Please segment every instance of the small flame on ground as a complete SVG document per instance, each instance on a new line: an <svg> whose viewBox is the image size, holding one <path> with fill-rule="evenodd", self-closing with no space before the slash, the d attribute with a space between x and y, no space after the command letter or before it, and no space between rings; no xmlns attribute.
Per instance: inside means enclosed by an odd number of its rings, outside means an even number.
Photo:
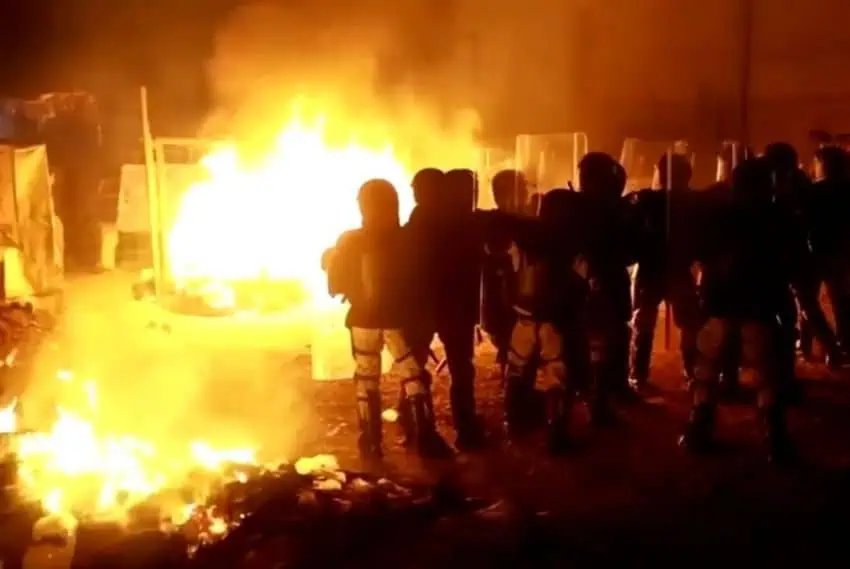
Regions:
<svg viewBox="0 0 850 569"><path fill-rule="evenodd" d="M47 513L54 515L78 513L109 519L121 519L129 508L171 484L176 487L185 480L185 476L190 470L199 469L210 472L219 472L229 464L256 464L255 452L251 448L219 450L206 441L193 442L180 463L175 465L159 454L156 444L136 437L102 433L96 428L98 399L96 381L87 380L78 385L85 396L79 400L84 409L76 412L59 405L55 422L48 432L18 432L15 409L16 401L0 411L0 432L17 433L13 440L13 449L18 461L18 480L25 496L39 500ZM69 383L76 375L66 369L56 374L56 378L63 383ZM173 517L189 517L194 509L172 512Z"/></svg>

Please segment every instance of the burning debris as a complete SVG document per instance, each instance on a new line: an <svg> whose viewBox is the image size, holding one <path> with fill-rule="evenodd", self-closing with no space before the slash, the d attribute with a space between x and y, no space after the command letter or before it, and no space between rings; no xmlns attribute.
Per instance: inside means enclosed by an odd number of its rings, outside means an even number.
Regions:
<svg viewBox="0 0 850 569"><path fill-rule="evenodd" d="M21 361L28 362L30 357L39 346L47 331L52 328L54 323L52 318L44 312L35 310L32 304L14 303L0 305L0 373L5 375ZM8 382L4 379L0 385L0 392L6 393Z"/></svg>
<svg viewBox="0 0 850 569"><path fill-rule="evenodd" d="M0 410L0 536L0 559L5 567L17 567L31 545L73 546L73 569L116 567L233 567L260 556L271 556L288 563L334 563L371 545L375 535L408 535L443 515L478 507L455 492L441 487L405 486L384 478L342 470L334 456L322 455L273 466L261 466L252 448L218 449L208 442L197 441L181 453L166 451L144 439L100 430L98 413L101 403L95 379L67 368L55 372L56 416L52 424L44 429L22 428L16 400Z"/></svg>
<svg viewBox="0 0 850 569"><path fill-rule="evenodd" d="M300 566L339 563L376 545L375 536L381 536L381 544L394 536L403 540L445 515L468 513L484 505L465 498L449 486L402 486L386 478L341 470L332 456L319 456L268 468L231 464L205 481L211 485L209 497L201 503L190 504L198 479L183 488L165 490L136 505L121 522L84 519L70 526L55 517L36 522L41 512L26 503L19 504L14 518L6 516L5 524L14 524L13 533L25 543L67 539L74 532L75 540L72 568L150 567L233 568L259 556L274 555L275 566ZM178 495L184 500L185 519L172 519L162 506ZM2 556L11 564L26 548L7 541Z"/></svg>

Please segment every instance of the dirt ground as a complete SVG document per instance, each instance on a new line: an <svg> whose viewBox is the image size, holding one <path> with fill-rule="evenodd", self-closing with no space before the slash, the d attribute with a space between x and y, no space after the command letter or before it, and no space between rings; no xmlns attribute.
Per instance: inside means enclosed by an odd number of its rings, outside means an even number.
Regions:
<svg viewBox="0 0 850 569"><path fill-rule="evenodd" d="M846 509L850 502L850 384L845 378L831 376L818 366L801 365L799 372L806 378L807 405L791 414L791 428L801 450L801 464L782 470L767 464L760 449L752 404L734 404L721 409L719 435L723 443L716 455L698 458L685 455L675 442L689 410L679 374L679 360L673 353L661 352L655 355L653 380L662 392L644 404L619 408L621 425L602 432L589 428L585 408L577 409L575 430L580 443L573 456L554 460L547 456L542 440L517 449L500 438L501 386L492 362L480 357L478 380L479 412L494 437L489 450L459 457L450 464L426 464L398 448L398 425L385 424L388 469L397 476L432 479L447 476L457 481L472 495L492 500L493 506L482 515L434 527L434 535L409 540L414 556L394 561L402 566L549 567L643 566L662 561L709 567L736 562L775 567L845 563L850 558L844 545L849 525ZM312 399L317 402L325 434L317 444L343 458L343 463L358 464L353 452L356 432L350 384L311 384ZM435 390L437 415L442 433L452 441L446 377L439 378ZM394 403L398 387L387 381L382 390L387 406Z"/></svg>
<svg viewBox="0 0 850 569"><path fill-rule="evenodd" d="M752 405L728 405L721 411L719 435L725 443L717 455L697 458L685 455L675 442L688 412L676 352L659 349L653 364L653 380L661 394L644 404L619 408L621 425L601 432L590 428L582 408L576 412L575 430L579 443L574 455L555 460L548 457L541 440L517 448L501 438L501 388L491 352L484 346L477 360L478 411L493 436L489 449L476 454L459 454L453 462L425 463L401 449L397 424L385 423L386 471L396 480L450 480L491 506L474 514L447 518L414 534L376 536L350 567L641 567L662 561L700 567L716 567L723 563L744 563L758 567L847 566L850 490L850 377L831 376L820 366L800 365L799 373L806 378L807 405L791 414L791 429L803 455L799 465L781 470L767 464L760 451ZM188 421L194 416L229 416L260 432L285 434L287 452L296 455L331 453L347 468L358 469L353 387L349 381L319 382L310 380L308 349L303 338L285 350L280 347L274 325L248 335L246 328L153 314L139 307L116 309L121 302L129 303L129 280L125 277L90 277L71 286L69 326L52 359L78 367L92 363L91 353L112 354L93 367L142 404L140 412L150 416L151 401L160 412L162 427L175 434L204 427L203 421ZM193 412L180 412L186 423L166 423L165 375L175 386L198 380L218 396L206 401L191 400ZM435 405L440 429L449 441L453 440L448 403L448 376L435 380ZM398 385L390 376L382 385L385 408L397 401ZM117 414L128 423L138 422L128 406ZM133 349L107 349L118 342Z"/></svg>

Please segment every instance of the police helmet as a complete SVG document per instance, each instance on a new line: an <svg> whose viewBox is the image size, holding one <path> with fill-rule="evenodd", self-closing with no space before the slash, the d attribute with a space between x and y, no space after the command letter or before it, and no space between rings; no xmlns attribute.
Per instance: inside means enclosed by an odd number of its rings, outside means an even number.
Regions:
<svg viewBox="0 0 850 569"><path fill-rule="evenodd" d="M824 179L842 180L846 180L850 174L850 158L845 150L841 147L829 145L819 148L815 153L815 160L819 163L822 170L821 175Z"/></svg>
<svg viewBox="0 0 850 569"><path fill-rule="evenodd" d="M764 153L764 157L773 170L782 173L786 173L798 169L799 163L799 155L795 148L790 144L786 142L776 142L766 145Z"/></svg>
<svg viewBox="0 0 850 569"><path fill-rule="evenodd" d="M606 196L617 197L621 196L625 188L626 180L626 172L623 166L609 154L601 152L590 152L581 159L578 166L579 174L579 187L582 192L593 194L602 194Z"/></svg>
<svg viewBox="0 0 850 569"><path fill-rule="evenodd" d="M399 204L397 191L391 183L384 179L370 179L361 185L358 192L358 203L365 224L375 222L399 225Z"/></svg>
<svg viewBox="0 0 850 569"><path fill-rule="evenodd" d="M450 207L453 211L470 211L475 208L477 202L478 180L477 174L473 171L469 169L454 169L449 171L445 175L446 189L447 193L446 200L446 205Z"/></svg>
<svg viewBox="0 0 850 569"><path fill-rule="evenodd" d="M528 181L523 173L514 169L506 169L498 172L492 179L491 183L493 198L498 208L509 211L515 211L522 205L524 205L528 197Z"/></svg>
<svg viewBox="0 0 850 569"><path fill-rule="evenodd" d="M414 175L411 184L416 205L426 206L436 205L439 200L439 193L444 180L444 174L440 169L429 167L420 170Z"/></svg>
<svg viewBox="0 0 850 569"><path fill-rule="evenodd" d="M677 153L666 153L659 158L656 166L659 178L658 180L662 188L671 187L676 188L687 187L690 183L692 175L692 166L687 156Z"/></svg>
<svg viewBox="0 0 850 569"><path fill-rule="evenodd" d="M773 195L773 168L770 160L765 157L747 159L737 166L732 173L732 185L733 195L735 199L742 202L755 203L769 202Z"/></svg>

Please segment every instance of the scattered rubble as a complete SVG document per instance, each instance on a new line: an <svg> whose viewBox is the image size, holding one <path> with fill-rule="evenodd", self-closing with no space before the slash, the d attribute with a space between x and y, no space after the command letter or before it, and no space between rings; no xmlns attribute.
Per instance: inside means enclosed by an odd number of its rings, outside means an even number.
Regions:
<svg viewBox="0 0 850 569"><path fill-rule="evenodd" d="M0 408L9 403L23 391L29 367L33 362L36 352L42 345L49 332L55 325L54 317L43 311L35 310L32 304L14 302L0 305Z"/></svg>
<svg viewBox="0 0 850 569"><path fill-rule="evenodd" d="M401 484L379 476L340 470L332 456L319 456L272 468L234 466L202 505L191 507L189 518L179 523L163 518L158 504L164 497L162 493L132 510L130 517L121 524L81 519L76 527L72 569L151 568L217 569L243 566L258 555L268 558L274 552L276 566L290 567L338 565L371 548L379 549L389 539L412 539L426 527L444 517L477 511L488 505L465 497L447 482L431 486ZM44 513L31 505L21 504L0 519L0 533L16 537L0 544L3 566L15 566L17 559L37 538L41 543L68 538L67 525L58 520L42 523ZM190 501L193 493L189 490L170 492ZM42 528L35 532L37 521Z"/></svg>

